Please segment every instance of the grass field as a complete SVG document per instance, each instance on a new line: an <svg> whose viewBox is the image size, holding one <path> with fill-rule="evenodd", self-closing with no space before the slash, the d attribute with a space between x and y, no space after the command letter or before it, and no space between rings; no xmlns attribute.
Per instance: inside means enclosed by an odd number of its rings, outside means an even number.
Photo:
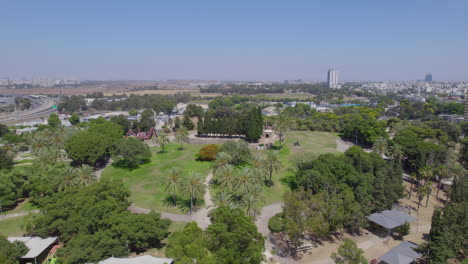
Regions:
<svg viewBox="0 0 468 264"><path fill-rule="evenodd" d="M281 201L282 201L282 196L288 187L284 183L280 182L282 178L288 175L288 173L292 173L289 169L292 165L292 161L293 157L302 153L313 153L318 155L326 153L339 153L336 149L336 140L338 137L336 134L323 132L301 131L294 131L286 133L284 142L282 144L283 146L279 154L283 167L282 171L273 175L274 186L270 188L264 187L266 200L265 205ZM293 145L296 141L300 143L300 148Z"/></svg>
<svg viewBox="0 0 468 264"><path fill-rule="evenodd" d="M185 176L191 171L200 173L203 178L207 176L210 170L210 162L195 161L195 155L204 145L195 145L185 144L183 152L179 150L180 144L171 143L165 147L166 153L159 153L160 148L151 148L153 155L150 163L142 165L140 168L132 170L117 168L110 165L104 170L101 176L103 178L122 179L131 192L131 198L135 205L141 207L148 209L172 213L183 213L179 208L165 206L163 200L167 195L164 191L164 180L167 175L168 168L177 167L183 169Z"/></svg>
<svg viewBox="0 0 468 264"><path fill-rule="evenodd" d="M26 232L24 227L24 223L26 219L26 216L21 216L19 217L11 218L3 220L0 220L0 234L7 236L21 236L25 234Z"/></svg>

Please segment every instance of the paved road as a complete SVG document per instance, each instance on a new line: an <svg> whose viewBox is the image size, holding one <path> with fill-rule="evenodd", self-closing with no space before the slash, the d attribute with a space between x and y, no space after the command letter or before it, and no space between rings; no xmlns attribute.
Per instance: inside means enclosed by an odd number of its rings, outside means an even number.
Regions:
<svg viewBox="0 0 468 264"><path fill-rule="evenodd" d="M39 213L40 211L36 209L37 210L27 211L29 212L12 213L13 214L0 215L0 220L3 220L17 217L24 216L35 213Z"/></svg>

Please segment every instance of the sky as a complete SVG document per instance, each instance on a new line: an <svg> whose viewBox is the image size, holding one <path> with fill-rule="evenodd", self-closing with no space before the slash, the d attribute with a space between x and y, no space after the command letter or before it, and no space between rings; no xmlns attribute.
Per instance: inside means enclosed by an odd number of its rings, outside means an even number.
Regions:
<svg viewBox="0 0 468 264"><path fill-rule="evenodd" d="M340 81L406 81L423 79L427 73L432 73L436 81L468 81L468 0L393 0L389 1L371 0L338 0L278 1L274 0L196 1L146 1L92 0L58 1L46 0L34 1L0 0L0 78L62 78L88 80L155 80L174 79L279 81L289 79L301 79L311 81L325 81L328 68L338 69Z"/></svg>

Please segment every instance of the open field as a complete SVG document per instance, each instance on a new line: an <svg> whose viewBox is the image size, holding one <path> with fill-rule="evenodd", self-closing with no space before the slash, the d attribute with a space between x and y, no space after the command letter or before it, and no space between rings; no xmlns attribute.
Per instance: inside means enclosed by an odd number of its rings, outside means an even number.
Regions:
<svg viewBox="0 0 468 264"><path fill-rule="evenodd" d="M221 93L200 93L199 89L169 89L165 90L161 89L162 90L149 90L133 91L129 90L127 91L113 92L105 93L106 97L114 94L117 95L124 95L122 94L131 95L129 94L138 95L143 95L147 94L151 95L155 94L166 95L171 95L183 93L188 93L192 95L193 96L208 97L212 97L221 96Z"/></svg>
<svg viewBox="0 0 468 264"><path fill-rule="evenodd" d="M25 234L26 232L24 226L25 221L27 217L28 216L21 216L17 217L7 219L1 220L0 221L0 233L1 235L10 236L21 236Z"/></svg>
<svg viewBox="0 0 468 264"><path fill-rule="evenodd" d="M152 147L153 156L150 162L141 166L139 168L132 170L117 168L111 165L104 170L101 176L104 179L108 178L115 179L122 179L127 187L128 186L131 192L131 198L135 205L141 207L148 209L172 213L183 213L179 208L165 206L163 200L167 195L164 190L164 180L167 175L168 168L177 167L183 169L185 175L192 171L199 173L204 179L210 171L210 162L195 161L195 155L204 145L195 145L185 144L183 152L179 150L180 144L172 143L165 146L166 153L159 153L160 148Z"/></svg>

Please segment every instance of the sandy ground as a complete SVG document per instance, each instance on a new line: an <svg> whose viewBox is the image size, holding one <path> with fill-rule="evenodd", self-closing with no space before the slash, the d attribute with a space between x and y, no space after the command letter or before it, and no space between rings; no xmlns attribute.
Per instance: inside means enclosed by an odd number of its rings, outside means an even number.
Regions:
<svg viewBox="0 0 468 264"><path fill-rule="evenodd" d="M324 264L333 262L329 256L334 252L336 252L339 246L345 238L349 238L356 242L360 248L364 250L364 255L369 261L378 258L384 254L389 250L403 241L401 240L396 240L392 237L386 237L384 233L375 234L365 230L362 236L352 236L345 234L341 237L329 242L325 242L323 245L319 245L303 255L302 259L297 262L299 263ZM439 208L443 206L442 199L446 197L444 192L440 191L438 200L435 196L437 191L434 187L427 207L425 207L426 202L425 198L422 202L419 211L415 211L418 202L414 190L411 199L405 198L400 200L399 207L406 210L410 214L418 220L410 224L411 228L411 233L403 238L404 241L410 241L420 245L424 241L422 237L430 231L432 214L435 208ZM411 184L405 182L408 192ZM414 210L409 210L410 206Z"/></svg>

